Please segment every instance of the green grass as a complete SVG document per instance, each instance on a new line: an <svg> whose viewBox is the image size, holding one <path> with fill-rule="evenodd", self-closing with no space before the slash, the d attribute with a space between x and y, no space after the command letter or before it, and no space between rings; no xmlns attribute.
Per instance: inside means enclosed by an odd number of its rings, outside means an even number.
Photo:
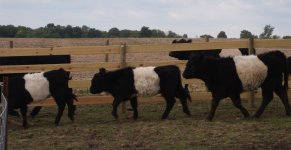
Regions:
<svg viewBox="0 0 291 150"><path fill-rule="evenodd" d="M218 149L229 149L233 150L240 149L291 149L291 117L287 117L283 107L279 100L276 100L271 102L260 119L244 119L240 111L227 101L220 103L213 121L211 122L205 121L210 105L210 101L197 101L190 103L191 118L183 114L181 107L177 102L170 115L169 119L164 121L160 119L164 109L164 104L139 104L139 111L140 116L138 121L132 120L132 112L129 111L124 114L120 114L120 120L114 120L111 114L112 109L111 105L85 105L77 107L76 121L72 124L65 113L58 127L54 126L54 119L56 112L56 107L44 107L36 118L29 118L29 128L24 130L21 126L21 119L16 117L9 117L8 126L8 149L34 150L39 149L43 150L58 149L76 150L79 149L122 149L159 149L163 150L174 149L195 149L199 150ZM245 100L244 105L252 115L257 108L249 108Z"/></svg>

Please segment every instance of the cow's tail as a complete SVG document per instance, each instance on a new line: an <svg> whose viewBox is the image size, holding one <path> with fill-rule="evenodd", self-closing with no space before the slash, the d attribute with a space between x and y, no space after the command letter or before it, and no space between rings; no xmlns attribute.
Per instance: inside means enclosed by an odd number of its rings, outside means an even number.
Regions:
<svg viewBox="0 0 291 150"><path fill-rule="evenodd" d="M76 95L72 93L72 99L76 101L78 101L78 100Z"/></svg>
<svg viewBox="0 0 291 150"><path fill-rule="evenodd" d="M286 58L286 56L284 60L285 60L284 74L284 88L288 90L288 84L289 70L288 71L289 66Z"/></svg>
<svg viewBox="0 0 291 150"><path fill-rule="evenodd" d="M190 101L188 102L192 102L192 100L189 89L188 88L188 84L185 84L185 88L184 89L186 93L187 99Z"/></svg>
<svg viewBox="0 0 291 150"><path fill-rule="evenodd" d="M78 96L74 94L72 88L69 88L69 90L67 94L68 94L68 99L66 103L67 103L69 113L68 111L68 114L69 116L72 121L74 120L74 117L76 109L76 105L74 105L74 100L77 101L78 101L77 97Z"/></svg>

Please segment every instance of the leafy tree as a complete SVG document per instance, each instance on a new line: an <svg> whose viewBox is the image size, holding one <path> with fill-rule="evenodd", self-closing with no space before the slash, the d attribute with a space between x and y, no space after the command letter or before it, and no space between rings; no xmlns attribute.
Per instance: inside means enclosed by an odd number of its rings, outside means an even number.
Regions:
<svg viewBox="0 0 291 150"><path fill-rule="evenodd" d="M246 30L242 30L240 34L240 38L242 39L247 38L259 38L257 36L252 34L250 31Z"/></svg>
<svg viewBox="0 0 291 150"><path fill-rule="evenodd" d="M58 31L56 26L52 23L48 23L50 24L47 24L45 28L44 27L45 37L52 38L57 38L61 37Z"/></svg>
<svg viewBox="0 0 291 150"><path fill-rule="evenodd" d="M169 31L167 37L170 38L180 38L181 36L176 33L172 31Z"/></svg>
<svg viewBox="0 0 291 150"><path fill-rule="evenodd" d="M66 33L65 28L67 27L58 25L56 27L55 25L55 30L59 35L61 38L66 38Z"/></svg>
<svg viewBox="0 0 291 150"><path fill-rule="evenodd" d="M153 29L152 31L151 29L152 35L151 37L155 37L162 38L166 37L166 36L165 32L162 31L157 29Z"/></svg>
<svg viewBox="0 0 291 150"><path fill-rule="evenodd" d="M209 38L213 38L213 36L206 34L202 35L201 34L200 38L204 38L208 37Z"/></svg>
<svg viewBox="0 0 291 150"><path fill-rule="evenodd" d="M60 36L56 30L55 28L42 27L34 30L33 29L32 36L32 37L39 38L60 38Z"/></svg>
<svg viewBox="0 0 291 150"><path fill-rule="evenodd" d="M121 30L119 36L120 37L138 37L139 35L139 31L135 30L130 30L124 29L126 30Z"/></svg>
<svg viewBox="0 0 291 150"><path fill-rule="evenodd" d="M109 37L113 37L114 38L119 37L119 32L120 32L118 28L114 27L115 28L112 28L108 31L107 36Z"/></svg>
<svg viewBox="0 0 291 150"><path fill-rule="evenodd" d="M270 25L265 25L263 33L261 33L259 37L263 39L268 39L272 38L272 34L274 30L274 27Z"/></svg>
<svg viewBox="0 0 291 150"><path fill-rule="evenodd" d="M15 37L18 30L18 28L12 25L7 25L1 26L0 24L0 37Z"/></svg>
<svg viewBox="0 0 291 150"><path fill-rule="evenodd" d="M64 33L65 38L69 38L73 37L73 27L71 25L67 25L64 29L64 31L65 35Z"/></svg>
<svg viewBox="0 0 291 150"><path fill-rule="evenodd" d="M74 27L70 25L65 26L57 25L53 24L55 23L48 23L46 26L35 29L32 29L28 27L20 26L16 27L12 25L0 25L0 37L21 37L26 38L24 37L43 38L84 38L88 37L89 38L112 37L157 37L161 38L166 37L171 37L176 38L181 36L172 31L169 31L167 35L165 32L158 29L151 30L147 27L143 26L140 31L134 30L127 30L127 29L119 31L118 28L111 28L108 32L89 27L84 25L81 27L76 26ZM188 37L187 34L184 34L183 37L186 38Z"/></svg>
<svg viewBox="0 0 291 150"><path fill-rule="evenodd" d="M127 29L123 30L120 30L119 35L119 37L130 37L131 35L131 30L125 30Z"/></svg>
<svg viewBox="0 0 291 150"><path fill-rule="evenodd" d="M286 35L288 36L283 36L283 39L291 39L291 36L290 36Z"/></svg>
<svg viewBox="0 0 291 150"><path fill-rule="evenodd" d="M187 34L183 34L182 38L183 37L184 38L188 38L188 35Z"/></svg>
<svg viewBox="0 0 291 150"><path fill-rule="evenodd" d="M25 38L33 36L32 35L33 30L30 28L22 26L20 26L19 25L18 30L15 36L15 37L20 38Z"/></svg>
<svg viewBox="0 0 291 150"><path fill-rule="evenodd" d="M90 38L98 38L102 37L102 31L94 29L95 28L90 28L92 29L89 29L87 37Z"/></svg>
<svg viewBox="0 0 291 150"><path fill-rule="evenodd" d="M273 39L280 39L281 37L277 35L273 35L272 38Z"/></svg>
<svg viewBox="0 0 291 150"><path fill-rule="evenodd" d="M85 38L88 36L88 33L90 29L88 26L84 25L83 25L81 29L83 31L81 31L82 33L82 37Z"/></svg>
<svg viewBox="0 0 291 150"><path fill-rule="evenodd" d="M217 34L217 38L227 38L227 36L225 32L224 31L220 31L218 35Z"/></svg>
<svg viewBox="0 0 291 150"><path fill-rule="evenodd" d="M152 37L152 31L148 28L150 27L143 26L140 31L140 37Z"/></svg>
<svg viewBox="0 0 291 150"><path fill-rule="evenodd" d="M82 36L82 29L81 28L77 26L78 27L73 27L72 30L72 37L75 38L81 38Z"/></svg>
<svg viewBox="0 0 291 150"><path fill-rule="evenodd" d="M54 23L50 23L46 25L46 28L55 28L55 27Z"/></svg>

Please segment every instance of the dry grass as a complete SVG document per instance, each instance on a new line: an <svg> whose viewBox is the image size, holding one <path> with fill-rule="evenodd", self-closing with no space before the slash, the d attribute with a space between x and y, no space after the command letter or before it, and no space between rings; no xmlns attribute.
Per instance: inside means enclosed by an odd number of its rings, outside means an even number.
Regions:
<svg viewBox="0 0 291 150"><path fill-rule="evenodd" d="M133 121L132 117L132 112L126 112L126 114L120 114L119 121L114 120L110 113L112 109L111 105L101 105L79 106L77 109L76 121L72 124L64 114L59 127L55 127L53 123L56 107L45 107L35 119L29 119L30 128L24 129L20 125L21 119L10 116L8 126L8 149L16 149L29 150L40 149L44 150L48 149L65 149L69 150L86 149L103 149L107 150L116 149L217 149L241 150L246 149L291 149L291 117L286 117L281 103L276 100L271 103L264 113L261 119L244 119L239 111L230 103L226 101L219 106L213 122L209 122L204 120L209 110L210 101L195 101L190 104L190 109L193 115L191 118L182 113L181 106L176 105L172 111L168 120L159 120L164 109L164 104L140 104L139 109L140 117L138 121ZM248 109L252 115L256 109ZM248 104L244 103L245 107Z"/></svg>

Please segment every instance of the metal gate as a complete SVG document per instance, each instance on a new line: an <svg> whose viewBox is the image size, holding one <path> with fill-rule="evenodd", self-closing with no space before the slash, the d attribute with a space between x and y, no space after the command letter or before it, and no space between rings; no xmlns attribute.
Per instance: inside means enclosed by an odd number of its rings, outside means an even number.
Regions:
<svg viewBox="0 0 291 150"><path fill-rule="evenodd" d="M3 87L2 82L1 85L1 93L0 110L0 150L5 150L7 145L7 108L8 110L7 105L7 101L2 91Z"/></svg>

